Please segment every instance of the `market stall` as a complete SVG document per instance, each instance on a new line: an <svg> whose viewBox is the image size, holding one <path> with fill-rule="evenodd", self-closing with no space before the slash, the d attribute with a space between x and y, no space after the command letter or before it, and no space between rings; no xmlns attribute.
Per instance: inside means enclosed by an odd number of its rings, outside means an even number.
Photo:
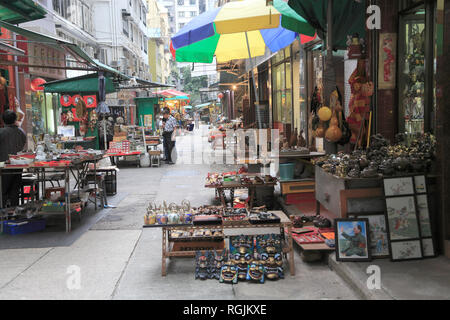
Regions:
<svg viewBox="0 0 450 320"><path fill-rule="evenodd" d="M80 219L83 210L87 205L90 198L94 198L93 202L96 210L98 206L97 202L99 186L102 180L94 179L90 180L89 175L97 176L97 162L104 157L101 151L80 152L57 150L55 144L49 143L53 151L45 153L43 145L39 146L36 153L20 154L16 156L10 156L10 160L0 166L0 205L2 222L1 226L6 228L7 233L14 234L35 231L39 230L29 229L20 230L19 225L31 225L36 221L41 221L51 215L61 215L65 217L66 233L71 231L72 216L77 215ZM3 208L1 177L11 174L18 174L18 170L25 171L24 180L28 182L28 193L21 195L22 203L17 207L11 207ZM60 187L54 187L52 182L57 182ZM59 181L63 181L65 186L61 187ZM46 187L50 182L53 187ZM102 193L105 187L101 184ZM38 223L45 228L45 224ZM9 228L9 226L16 226L16 228ZM25 188L22 186L22 194Z"/></svg>
<svg viewBox="0 0 450 320"><path fill-rule="evenodd" d="M436 141L432 135L422 134L409 141L405 140L403 135L398 135L395 144L391 144L380 135L372 136L369 148L365 150L356 150L349 154L340 153L313 160L316 166L316 187L317 213L320 213L320 203L334 215L336 259L340 261L369 261L373 258L389 258L393 261L400 261L425 258L435 256L437 251L436 242L437 229L436 222L436 179L433 168ZM358 246L349 243L357 238Z"/></svg>
<svg viewBox="0 0 450 320"><path fill-rule="evenodd" d="M149 206L145 221L144 227L160 227L162 231L162 276L167 276L166 259L173 257L195 257L196 263L195 279L216 279L222 282L229 282L236 283L243 280L256 281L264 284L264 277L273 280L284 278L283 257L289 261L290 275L295 275L293 244L291 234L292 222L282 211L269 211L263 208L253 210L241 209L237 211L222 206L203 206L196 208L191 208L189 203L184 202L179 206L173 204L156 206L156 204ZM246 229L250 228L279 228L280 234L228 236L224 233L226 229ZM248 272L249 268L253 271L257 271L258 277L251 277ZM234 276L226 277L228 269L235 269ZM229 249L225 243L225 239L229 240ZM215 270L211 270L213 266Z"/></svg>
<svg viewBox="0 0 450 320"><path fill-rule="evenodd" d="M83 146L84 141L93 142L89 146L99 150L100 142L104 138L99 136L99 130L97 124L99 117L96 109L99 101L99 73L93 73L87 75L63 80L48 82L43 85L45 92L56 93L60 95L59 101L60 105L58 116L58 133L67 133L61 138L64 142ZM105 76L105 94L116 92L111 78ZM69 133L66 129L72 125L74 128L75 132Z"/></svg>
<svg viewBox="0 0 450 320"><path fill-rule="evenodd" d="M271 192L271 197L273 201L273 188L277 183L277 179L268 175L263 176L259 174L254 174L232 171L234 172L218 173L209 173L207 177L205 187L208 188L214 188L216 193L220 199L222 205L226 207L227 203L225 191L229 191L230 195L230 203L234 208L236 205L236 200L234 196L236 189L246 189L248 194L248 201L247 205L249 209L253 208L255 198L257 189L269 189Z"/></svg>

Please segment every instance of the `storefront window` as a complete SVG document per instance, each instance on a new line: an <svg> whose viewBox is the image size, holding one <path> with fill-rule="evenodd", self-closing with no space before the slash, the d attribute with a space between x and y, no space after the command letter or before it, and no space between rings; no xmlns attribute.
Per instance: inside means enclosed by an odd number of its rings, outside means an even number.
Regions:
<svg viewBox="0 0 450 320"><path fill-rule="evenodd" d="M292 123L292 82L290 52L290 48L288 48L278 53L272 60L272 82L273 92L273 123Z"/></svg>
<svg viewBox="0 0 450 320"><path fill-rule="evenodd" d="M404 132L408 134L420 133L424 132L425 89L425 18L423 10L411 15L405 16L401 20L401 27L400 32L403 33L400 37L401 40L400 45L401 55L399 75L399 106L400 132Z"/></svg>
<svg viewBox="0 0 450 320"><path fill-rule="evenodd" d="M299 91L300 97L299 96L300 103L300 128L304 130L305 134L307 133L308 112L307 103L307 98L306 75L306 55L304 50L300 48L299 55L299 66L300 76L299 80L300 84L300 93Z"/></svg>
<svg viewBox="0 0 450 320"><path fill-rule="evenodd" d="M55 117L57 118L54 112L53 103L53 95L49 93L45 94L41 91L31 92L32 112L33 135L46 134L44 133L55 134Z"/></svg>

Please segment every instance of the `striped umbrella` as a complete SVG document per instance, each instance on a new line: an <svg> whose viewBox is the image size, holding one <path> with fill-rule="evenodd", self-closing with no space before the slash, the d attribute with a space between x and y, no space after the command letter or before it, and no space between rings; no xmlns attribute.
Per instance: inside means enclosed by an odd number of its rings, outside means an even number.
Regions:
<svg viewBox="0 0 450 320"><path fill-rule="evenodd" d="M264 55L267 47L273 53L287 46L294 41L298 33L310 36L315 35L315 30L299 15L282 0L274 0L272 5L266 5L266 0L244 0L230 2L206 12L194 18L177 33L172 39L170 48L175 60L181 62L196 62L211 63L215 55L217 62L223 62L235 59L242 59Z"/></svg>

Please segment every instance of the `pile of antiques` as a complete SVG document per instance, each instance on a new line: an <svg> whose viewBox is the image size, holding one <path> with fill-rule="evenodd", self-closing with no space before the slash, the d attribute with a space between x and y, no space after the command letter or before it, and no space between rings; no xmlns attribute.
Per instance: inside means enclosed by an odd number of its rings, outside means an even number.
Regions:
<svg viewBox="0 0 450 320"><path fill-rule="evenodd" d="M414 173L425 173L430 172L433 160L435 158L436 140L433 135L426 133L417 135L409 142L404 135L400 134L396 136L396 144L390 145L388 141L379 134L375 135L371 137L370 145L367 150L355 150L351 154L339 153L315 159L313 162L324 169L325 171L342 178L372 178L382 176L389 176L402 175Z"/></svg>
<svg viewBox="0 0 450 320"><path fill-rule="evenodd" d="M250 174L246 173L245 169L241 168L239 171L235 171L220 173L208 173L206 180L205 186L212 187L223 187L241 185L243 186L248 185L257 185L272 184L277 182L277 179L275 177L268 175L264 175Z"/></svg>
<svg viewBox="0 0 450 320"><path fill-rule="evenodd" d="M280 218L272 213L264 206L259 207L255 207L251 209L243 208L234 208L221 206L207 205L192 208L188 200L183 200L180 205L173 203L167 204L166 200L159 206L152 201L147 208L147 212L144 217L144 226L162 226L179 225L183 224L188 225L220 225L223 223L232 223L238 221L254 224L261 224L280 223Z"/></svg>
<svg viewBox="0 0 450 320"><path fill-rule="evenodd" d="M284 279L282 248L282 240L280 235L269 234L253 236L248 235L230 236L229 250L225 249L220 252L213 250L202 252L197 250L195 258L195 278L203 280L210 279L214 279L218 280L222 283L231 283L235 284L239 281L246 281L258 283L264 283L266 279L271 280Z"/></svg>

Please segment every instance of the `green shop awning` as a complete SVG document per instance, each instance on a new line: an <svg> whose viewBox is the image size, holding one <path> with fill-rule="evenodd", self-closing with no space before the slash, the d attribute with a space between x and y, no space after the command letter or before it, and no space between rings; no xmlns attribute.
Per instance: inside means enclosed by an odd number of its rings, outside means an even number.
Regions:
<svg viewBox="0 0 450 320"><path fill-rule="evenodd" d="M99 82L98 77L98 73L94 73L86 75L67 79L48 82L44 84L44 88L45 92L52 93L90 93L94 94L99 92L98 86ZM106 94L116 92L112 79L108 77L105 77L106 81Z"/></svg>
<svg viewBox="0 0 450 320"><path fill-rule="evenodd" d="M347 49L347 35L358 33L360 38L365 38L366 6L366 0L357 1L353 0L334 0L333 5L333 49ZM315 28L318 34L321 39L326 39L326 33L328 0L289 0L288 5L301 16L307 20L309 24Z"/></svg>
<svg viewBox="0 0 450 320"><path fill-rule="evenodd" d="M46 14L46 10L35 1L31 0L0 0L0 21L4 21L13 24L18 24L26 22L40 19L44 18Z"/></svg>

